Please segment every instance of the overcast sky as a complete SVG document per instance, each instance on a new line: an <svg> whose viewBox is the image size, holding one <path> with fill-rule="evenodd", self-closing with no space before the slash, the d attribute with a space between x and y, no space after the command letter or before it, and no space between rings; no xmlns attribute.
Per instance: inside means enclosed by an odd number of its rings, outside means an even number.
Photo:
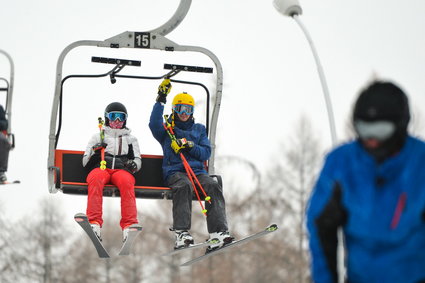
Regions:
<svg viewBox="0 0 425 283"><path fill-rule="evenodd" d="M331 143L325 105L322 90L310 48L299 27L293 19L281 16L274 8L271 1L237 0L194 0L185 19L167 38L181 45L192 45L207 48L219 58L224 70L223 96L217 135L217 156L238 155L257 164L261 171L266 170L281 142L290 137L294 123L302 114L310 117L316 130L322 137L324 147L330 149ZM48 138L58 56L67 45L80 40L103 40L127 31L146 31L159 27L171 17L180 2L176 0L114 1L110 0L36 1L23 0L19 1L2 1L0 11L0 48L11 55L15 64L15 79L12 112L12 129L16 137L16 148L10 155L8 178L20 179L23 184L3 187L0 199L6 206L6 215L19 216L31 209L39 198L48 195L47 180L47 164ZM400 1L390 0L324 1L304 0L301 4L305 13L300 17L313 38L326 75L336 120L336 130L340 142L345 140L345 127L354 100L359 90L373 76L396 81L408 94L414 111L424 112L425 98L425 36L425 2L421 0ZM160 153L160 147L150 134L147 125L158 82L118 82L114 86L105 80L70 83L66 90L64 128L58 149L83 150L91 134L97 131L95 120L110 101L119 100L125 103L130 111L128 125L139 139L144 154ZM91 48L71 53L65 62L64 70L71 73L100 73L108 71L109 66L89 62L90 56L115 57L142 61L142 67L128 70L141 75L160 75L164 70L153 67L153 61L160 66L164 63L173 63L214 67L211 61L193 54L186 55L145 50L113 50L102 48ZM85 211L85 197L68 196L58 193L50 197L64 202L70 215ZM196 89L175 86L173 92L189 90L199 102L195 115L201 123L204 100ZM5 58L0 55L0 77L9 77L9 67ZM211 86L212 75L200 74L193 78ZM118 200L106 200L107 205L117 206ZM138 200L138 207L143 210L144 200Z"/></svg>

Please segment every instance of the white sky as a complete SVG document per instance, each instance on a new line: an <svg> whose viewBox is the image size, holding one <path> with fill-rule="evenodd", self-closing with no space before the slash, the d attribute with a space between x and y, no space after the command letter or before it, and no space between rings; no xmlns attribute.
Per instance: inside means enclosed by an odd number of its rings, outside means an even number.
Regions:
<svg viewBox="0 0 425 283"><path fill-rule="evenodd" d="M310 116L325 145L330 145L329 128L322 90L310 48L298 25L292 19L279 15L270 1L239 0L194 0L186 18L167 38L181 45L192 45L207 48L219 58L224 70L224 89L217 136L217 155L238 155L257 164L262 172L266 170L281 142L288 138L297 119L303 114ZM23 184L3 187L0 199L6 206L6 215L21 216L31 210L39 198L48 195L47 180L47 158L50 117L55 84L56 63L59 55L67 45L80 40L103 40L127 31L147 31L158 27L167 21L176 10L179 1L161 0L140 1L84 0L64 1L52 0L36 1L23 0L19 1L2 1L0 11L0 48L12 55L15 65L12 129L16 137L16 148L10 155L8 179L20 179ZM394 80L407 91L414 109L424 112L421 106L425 104L425 81L422 77L425 72L425 2L421 0L399 1L391 0L323 1L305 0L300 2L305 13L300 17L312 36L326 75L334 110L338 137L343 141L345 124L358 91L374 73L381 78ZM147 126L150 110L154 102L157 82L125 82L120 80L113 86L106 79L95 82L89 81L71 83L65 90L65 115L61 140L58 148L83 150L91 134L97 131L95 120L111 100L120 100L127 105L129 112L128 125L139 139L143 153L159 153L159 146L151 136ZM142 60L142 67L127 70L140 75L162 75L162 63L170 63L214 67L211 61L194 54L185 55L160 51L95 48L70 52L65 62L65 72L88 73L104 73L113 66L90 63L90 56L98 56ZM63 201L70 215L85 211L85 197L68 196L58 193L50 197ZM201 114L204 101L197 91L175 85L173 92L189 90L200 103L196 113ZM0 77L8 77L9 66L5 58L0 55ZM198 74L194 79L211 85L211 75ZM107 199L106 204L117 207L120 201ZM138 200L138 206L142 211L147 200ZM195 116L203 122L202 115ZM65 221L73 222L71 217Z"/></svg>

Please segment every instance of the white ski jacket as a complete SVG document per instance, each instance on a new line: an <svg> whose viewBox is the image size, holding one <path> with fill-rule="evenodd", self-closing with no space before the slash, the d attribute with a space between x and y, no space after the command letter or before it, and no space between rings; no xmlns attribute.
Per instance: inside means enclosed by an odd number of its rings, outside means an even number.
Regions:
<svg viewBox="0 0 425 283"><path fill-rule="evenodd" d="M140 150L138 140L130 134L131 130L127 128L121 129L113 129L105 125L104 130L104 141L107 145L105 149L105 161L107 162L106 167L112 169L127 169L125 165L128 160L133 160L137 165L137 172L141 169L142 162L140 156ZM84 167L91 165L94 167L99 167L100 156L93 151L93 146L101 142L100 134L98 133L92 136L87 145L82 161Z"/></svg>

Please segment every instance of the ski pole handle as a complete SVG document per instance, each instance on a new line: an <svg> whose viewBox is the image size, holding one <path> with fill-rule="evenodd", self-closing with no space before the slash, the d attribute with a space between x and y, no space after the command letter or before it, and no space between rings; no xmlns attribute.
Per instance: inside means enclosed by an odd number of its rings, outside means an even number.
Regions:
<svg viewBox="0 0 425 283"><path fill-rule="evenodd" d="M100 131L100 135L101 143L105 142L104 141L104 131L103 127L104 123L103 119L100 117L98 117L98 126ZM105 152L105 148L102 148L101 151L101 155L100 168L101 170L105 170L106 169Z"/></svg>

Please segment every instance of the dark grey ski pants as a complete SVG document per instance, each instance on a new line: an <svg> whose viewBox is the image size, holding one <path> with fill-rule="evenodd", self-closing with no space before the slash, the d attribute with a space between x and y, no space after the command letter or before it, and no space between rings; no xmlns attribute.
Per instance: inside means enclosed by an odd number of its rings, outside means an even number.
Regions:
<svg viewBox="0 0 425 283"><path fill-rule="evenodd" d="M173 228L177 230L190 230L191 226L192 196L195 193L192 188L190 181L185 173L177 172L169 177L166 184L172 189L173 195ZM205 202L205 207L207 210L207 227L209 233L225 231L228 231L228 227L226 218L225 203L222 188L213 178L205 174L201 174L196 176L206 192L211 198L211 205L209 202ZM200 190L199 191L201 197L202 194Z"/></svg>
<svg viewBox="0 0 425 283"><path fill-rule="evenodd" d="M0 172L6 172L8 168L8 160L10 148L11 147L8 139L1 133L0 134Z"/></svg>

